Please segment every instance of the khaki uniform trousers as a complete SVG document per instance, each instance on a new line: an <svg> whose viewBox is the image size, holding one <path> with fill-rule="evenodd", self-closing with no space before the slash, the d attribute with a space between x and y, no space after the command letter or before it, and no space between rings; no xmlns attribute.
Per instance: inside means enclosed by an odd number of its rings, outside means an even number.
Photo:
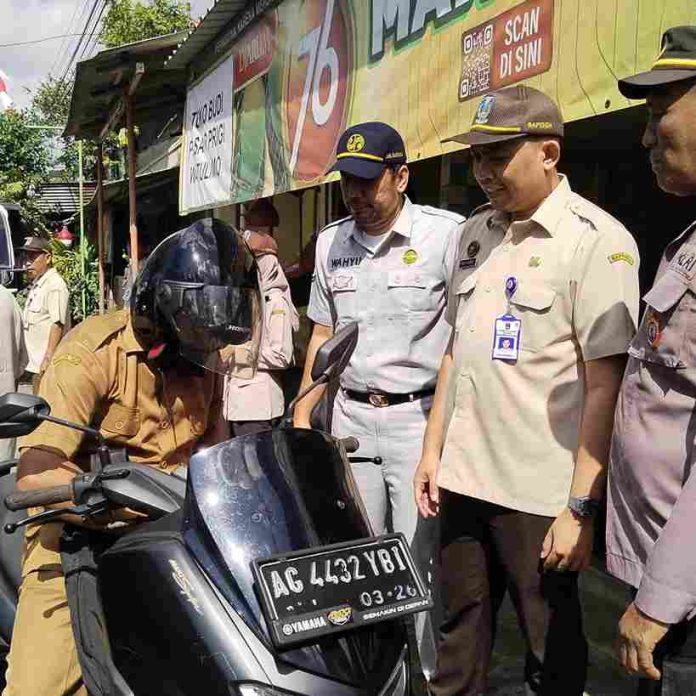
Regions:
<svg viewBox="0 0 696 696"><path fill-rule="evenodd" d="M59 553L43 544L46 539L50 539L52 548L60 532L60 524L50 523L40 530L30 530L27 535L25 554L23 564L23 575L8 661L7 685L1 696L89 696L83 683L73 634L64 578Z"/></svg>

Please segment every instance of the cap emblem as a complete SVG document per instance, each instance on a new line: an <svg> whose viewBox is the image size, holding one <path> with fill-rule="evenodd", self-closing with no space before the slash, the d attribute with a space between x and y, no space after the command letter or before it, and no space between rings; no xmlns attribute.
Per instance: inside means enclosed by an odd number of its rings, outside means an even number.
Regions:
<svg viewBox="0 0 696 696"><path fill-rule="evenodd" d="M475 124L486 124L490 116L495 100L495 95L487 95L482 98L476 113L475 120Z"/></svg>
<svg viewBox="0 0 696 696"><path fill-rule="evenodd" d="M358 133L353 133L348 139L346 146L347 151L352 153L359 152L364 148L365 144L365 140L363 136Z"/></svg>

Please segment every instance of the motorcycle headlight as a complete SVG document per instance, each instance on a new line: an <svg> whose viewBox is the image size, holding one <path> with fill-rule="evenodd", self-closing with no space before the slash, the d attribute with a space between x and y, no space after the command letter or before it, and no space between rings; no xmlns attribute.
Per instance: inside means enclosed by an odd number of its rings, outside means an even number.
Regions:
<svg viewBox="0 0 696 696"><path fill-rule="evenodd" d="M242 683L236 685L238 691L241 696L299 696L291 692L271 686L257 683Z"/></svg>

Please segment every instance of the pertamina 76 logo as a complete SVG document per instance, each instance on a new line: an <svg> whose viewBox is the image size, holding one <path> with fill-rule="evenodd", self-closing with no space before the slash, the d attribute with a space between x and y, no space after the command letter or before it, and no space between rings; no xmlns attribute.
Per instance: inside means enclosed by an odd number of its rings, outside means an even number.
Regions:
<svg viewBox="0 0 696 696"><path fill-rule="evenodd" d="M292 176L303 181L310 181L324 174L334 159L336 143L345 125L353 64L353 43L349 4L338 0L308 0L301 5L302 18L298 21L303 28L289 58L285 103L288 141L290 154L289 168Z"/></svg>

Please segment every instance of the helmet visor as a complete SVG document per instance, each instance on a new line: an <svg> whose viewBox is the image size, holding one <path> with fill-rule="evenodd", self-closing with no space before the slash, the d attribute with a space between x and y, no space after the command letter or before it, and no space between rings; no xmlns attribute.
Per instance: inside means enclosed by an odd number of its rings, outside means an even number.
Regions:
<svg viewBox="0 0 696 696"><path fill-rule="evenodd" d="M250 379L255 373L261 339L261 298L257 287L218 285L169 281L163 281L163 292L168 296L167 303L172 309L170 318L176 332L182 357L206 369L221 374Z"/></svg>

